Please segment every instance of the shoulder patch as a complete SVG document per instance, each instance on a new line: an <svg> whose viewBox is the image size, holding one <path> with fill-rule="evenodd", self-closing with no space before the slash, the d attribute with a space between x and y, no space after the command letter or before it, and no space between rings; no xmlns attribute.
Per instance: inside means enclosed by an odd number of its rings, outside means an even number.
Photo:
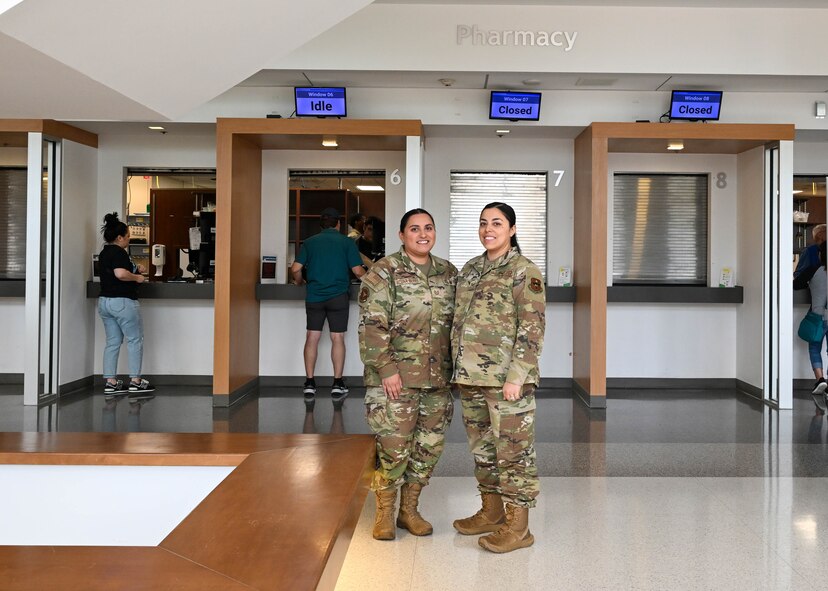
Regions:
<svg viewBox="0 0 828 591"><path fill-rule="evenodd" d="M360 291L359 297L359 301L360 303L364 303L368 300L369 296L369 291L367 287L362 287Z"/></svg>
<svg viewBox="0 0 828 591"><path fill-rule="evenodd" d="M533 277L530 281L529 289L535 293L541 293L543 290L543 286L542 282L539 278Z"/></svg>
<svg viewBox="0 0 828 591"><path fill-rule="evenodd" d="M383 280L376 272L370 271L362 278L363 284L366 284L372 288L372 289L376 289L382 284Z"/></svg>

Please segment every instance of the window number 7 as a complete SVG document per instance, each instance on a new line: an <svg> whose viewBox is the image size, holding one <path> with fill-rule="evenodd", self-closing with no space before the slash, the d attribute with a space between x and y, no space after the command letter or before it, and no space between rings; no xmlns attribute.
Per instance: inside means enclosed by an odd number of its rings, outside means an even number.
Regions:
<svg viewBox="0 0 828 591"><path fill-rule="evenodd" d="M554 169L553 174L557 175L554 183L554 187L558 187L560 184L564 175L565 171L563 170L555 170Z"/></svg>

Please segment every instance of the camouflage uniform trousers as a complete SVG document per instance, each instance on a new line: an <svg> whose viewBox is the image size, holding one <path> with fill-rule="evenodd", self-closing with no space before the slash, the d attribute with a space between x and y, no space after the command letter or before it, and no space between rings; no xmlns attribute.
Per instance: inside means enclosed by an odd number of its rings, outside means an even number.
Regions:
<svg viewBox="0 0 828 591"><path fill-rule="evenodd" d="M394 489L405 483L416 483L426 485L443 451L446 431L451 421L454 407L450 388L403 389L398 400L389 400L381 387L368 387L365 396L367 421L377 440L377 467L370 487L374 490Z"/></svg>
<svg viewBox="0 0 828 591"><path fill-rule="evenodd" d="M521 399L514 401L505 401L501 388L459 385L463 419L470 447L475 463L475 474L480 492L500 494L505 502L528 508L534 507L539 493L539 481L536 463L534 418L536 405L533 385L524 385Z"/></svg>

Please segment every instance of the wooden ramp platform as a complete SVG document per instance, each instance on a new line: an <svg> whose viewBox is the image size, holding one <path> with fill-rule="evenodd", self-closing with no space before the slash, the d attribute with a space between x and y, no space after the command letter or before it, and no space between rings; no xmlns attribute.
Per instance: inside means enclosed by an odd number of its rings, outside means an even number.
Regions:
<svg viewBox="0 0 828 591"><path fill-rule="evenodd" d="M101 433L0 433L0 464L73 465L236 466L235 470L211 492L157 547L0 546L0 580L5 591L148 589L152 590L298 590L333 589L367 493L375 457L374 437L363 435L309 435Z"/></svg>

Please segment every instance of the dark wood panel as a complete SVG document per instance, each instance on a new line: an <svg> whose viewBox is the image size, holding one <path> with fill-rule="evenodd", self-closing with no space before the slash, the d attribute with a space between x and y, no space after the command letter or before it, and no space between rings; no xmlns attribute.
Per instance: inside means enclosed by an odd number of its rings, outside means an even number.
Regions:
<svg viewBox="0 0 828 591"><path fill-rule="evenodd" d="M151 244L164 244L166 248L166 260L161 279L165 280L176 275L180 265L178 258L180 249L189 249L189 229L197 224L197 220L192 213L199 208L199 195L212 195L211 201L215 201L215 191L208 189L150 189L150 198L151 224L150 233ZM153 280L156 268L152 265L149 271L151 280Z"/></svg>

